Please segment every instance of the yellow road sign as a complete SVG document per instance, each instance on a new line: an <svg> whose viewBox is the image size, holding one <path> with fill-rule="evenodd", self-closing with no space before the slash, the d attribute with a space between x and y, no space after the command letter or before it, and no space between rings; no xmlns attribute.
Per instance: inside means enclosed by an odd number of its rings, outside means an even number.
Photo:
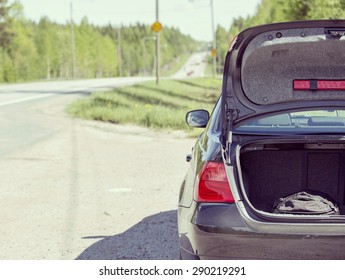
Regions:
<svg viewBox="0 0 345 280"><path fill-rule="evenodd" d="M153 23L151 27L152 30L157 33L161 31L163 28L162 24L158 21L157 21Z"/></svg>
<svg viewBox="0 0 345 280"><path fill-rule="evenodd" d="M212 49L211 52L212 57L216 57L217 55L217 50L216 49Z"/></svg>

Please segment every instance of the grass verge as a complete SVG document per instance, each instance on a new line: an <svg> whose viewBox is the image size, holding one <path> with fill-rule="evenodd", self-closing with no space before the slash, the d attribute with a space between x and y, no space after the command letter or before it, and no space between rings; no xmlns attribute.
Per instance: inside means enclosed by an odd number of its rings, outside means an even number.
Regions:
<svg viewBox="0 0 345 280"><path fill-rule="evenodd" d="M219 96L221 91L221 80L216 78L197 78L185 80L161 80L158 87L154 81L140 84L133 86L120 88L110 92L105 92L93 93L90 97L79 99L68 106L67 111L71 116L87 119L122 124L133 124L156 129L181 130L187 130L189 134L193 136L200 132L200 130L195 131L187 126L185 122L185 115L187 111L200 108L203 108L211 111Z"/></svg>

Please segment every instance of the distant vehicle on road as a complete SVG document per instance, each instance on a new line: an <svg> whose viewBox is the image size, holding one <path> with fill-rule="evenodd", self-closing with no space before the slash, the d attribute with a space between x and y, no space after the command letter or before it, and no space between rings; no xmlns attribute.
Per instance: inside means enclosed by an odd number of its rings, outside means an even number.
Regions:
<svg viewBox="0 0 345 280"><path fill-rule="evenodd" d="M188 71L187 72L187 76L189 76L193 75L194 71L192 70Z"/></svg>

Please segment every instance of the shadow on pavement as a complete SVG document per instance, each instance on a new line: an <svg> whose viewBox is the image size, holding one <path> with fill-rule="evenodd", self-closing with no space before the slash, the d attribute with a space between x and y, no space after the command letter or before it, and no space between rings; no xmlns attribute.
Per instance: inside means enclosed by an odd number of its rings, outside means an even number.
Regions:
<svg viewBox="0 0 345 280"><path fill-rule="evenodd" d="M124 260L128 259L135 260L165 260L178 259L178 242L177 219L177 210L164 212L144 218L143 220L126 231L118 235L106 237L95 236L83 237L84 238L104 238L88 248L75 259L80 260Z"/></svg>

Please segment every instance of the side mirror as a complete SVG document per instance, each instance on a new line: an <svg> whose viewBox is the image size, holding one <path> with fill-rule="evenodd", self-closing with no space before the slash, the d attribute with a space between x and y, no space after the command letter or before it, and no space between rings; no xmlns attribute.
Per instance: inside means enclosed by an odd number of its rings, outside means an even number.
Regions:
<svg viewBox="0 0 345 280"><path fill-rule="evenodd" d="M186 114L186 122L189 126L194 127L202 128L206 126L209 120L210 116L208 111L201 109L197 110L195 110L191 111Z"/></svg>

